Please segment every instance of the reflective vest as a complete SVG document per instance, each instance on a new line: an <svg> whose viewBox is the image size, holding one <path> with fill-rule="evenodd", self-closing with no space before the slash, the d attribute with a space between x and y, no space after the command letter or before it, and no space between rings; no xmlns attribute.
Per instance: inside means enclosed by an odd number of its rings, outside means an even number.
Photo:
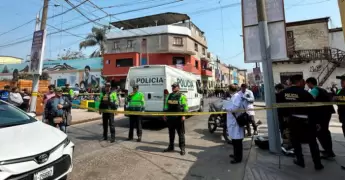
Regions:
<svg viewBox="0 0 345 180"><path fill-rule="evenodd" d="M128 110L133 111L140 111L144 110L145 104L144 94L140 92L135 92L137 93L131 93L128 97Z"/></svg>
<svg viewBox="0 0 345 180"><path fill-rule="evenodd" d="M183 107L180 101L181 97L181 93L176 93L178 94L169 94L168 98L166 104L167 102L167 111L170 112L184 112Z"/></svg>
<svg viewBox="0 0 345 180"><path fill-rule="evenodd" d="M100 96L100 107L98 108L103 109L117 109L117 103L118 105L117 101L118 101L117 97L117 93L115 92L110 92L106 93L101 93Z"/></svg>

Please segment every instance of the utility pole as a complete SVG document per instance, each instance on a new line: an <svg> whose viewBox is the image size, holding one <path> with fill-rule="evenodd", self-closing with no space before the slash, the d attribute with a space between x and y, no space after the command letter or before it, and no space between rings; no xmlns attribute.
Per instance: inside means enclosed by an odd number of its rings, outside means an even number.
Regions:
<svg viewBox="0 0 345 180"><path fill-rule="evenodd" d="M30 108L30 112L36 112L37 94L38 96L39 81L40 75L38 74L34 74L33 77L32 90L32 94ZM40 30L45 30L46 26L46 23L48 14L48 10L49 0L44 0L43 9L42 15L41 22ZM38 27L39 19L38 21L36 17L36 28ZM44 51L44 47L42 47L42 51L43 49ZM35 29L36 31L39 29ZM41 52L44 53L43 51Z"/></svg>
<svg viewBox="0 0 345 180"><path fill-rule="evenodd" d="M229 71L229 75L228 80L229 78L229 82L228 86L230 86L231 82L231 70L232 68L230 64L228 66Z"/></svg>
<svg viewBox="0 0 345 180"><path fill-rule="evenodd" d="M258 22L260 41L262 60L264 79L264 88L266 107L272 107L276 102L274 87L272 67L272 60L270 56L270 46L269 35L265 3L266 0L257 0ZM269 143L269 148L272 153L281 154L281 143L279 131L277 111L278 110L270 108L266 110L267 116L268 131Z"/></svg>

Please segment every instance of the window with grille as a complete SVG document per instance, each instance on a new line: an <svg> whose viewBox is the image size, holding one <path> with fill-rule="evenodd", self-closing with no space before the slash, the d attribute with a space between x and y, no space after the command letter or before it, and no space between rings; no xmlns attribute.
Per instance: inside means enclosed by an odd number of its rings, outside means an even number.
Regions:
<svg viewBox="0 0 345 180"><path fill-rule="evenodd" d="M132 67L133 65L133 59L131 58L128 58L124 59L117 59L116 62L116 67Z"/></svg>
<svg viewBox="0 0 345 180"><path fill-rule="evenodd" d="M127 40L127 48L133 48L133 40Z"/></svg>
<svg viewBox="0 0 345 180"><path fill-rule="evenodd" d="M198 51L198 44L196 43L194 44L195 48L195 51L199 52Z"/></svg>
<svg viewBox="0 0 345 180"><path fill-rule="evenodd" d="M116 41L114 43L113 49L120 49L119 43L120 42Z"/></svg>
<svg viewBox="0 0 345 180"><path fill-rule="evenodd" d="M175 37L174 36L173 45L178 46L183 46L183 41L182 37Z"/></svg>

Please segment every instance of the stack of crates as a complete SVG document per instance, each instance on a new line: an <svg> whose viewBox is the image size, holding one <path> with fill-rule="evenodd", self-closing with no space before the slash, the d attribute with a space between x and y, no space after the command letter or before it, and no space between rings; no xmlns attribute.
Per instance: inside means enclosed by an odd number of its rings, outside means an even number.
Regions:
<svg viewBox="0 0 345 180"><path fill-rule="evenodd" d="M82 100L80 104L80 108L88 108L90 103L94 103L94 100Z"/></svg>

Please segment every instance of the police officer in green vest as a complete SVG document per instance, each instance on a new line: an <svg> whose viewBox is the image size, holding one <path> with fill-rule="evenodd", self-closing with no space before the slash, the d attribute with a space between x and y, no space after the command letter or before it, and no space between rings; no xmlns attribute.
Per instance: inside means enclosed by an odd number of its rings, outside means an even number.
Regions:
<svg viewBox="0 0 345 180"><path fill-rule="evenodd" d="M111 91L111 85L108 81L105 85L105 87L100 95L100 107L99 105L100 112L99 110L100 114L102 113L103 126L103 136L104 140L107 140L108 138L108 126L109 126L111 137L110 143L111 142L112 144L115 140L115 126L114 113L106 112L102 112L102 110L117 110L118 106L118 101L117 94L115 91Z"/></svg>
<svg viewBox="0 0 345 180"><path fill-rule="evenodd" d="M141 112L145 110L145 100L144 95L143 93L138 91L139 90L139 86L137 85L133 85L132 88L133 88L133 92L132 93L128 95L127 99L128 105L127 110L130 111L136 111ZM130 128L128 138L128 140L133 140L133 136L134 126L137 130L137 134L138 138L137 141L140 142L141 142L142 134L142 117L139 115L131 115L129 116L130 122Z"/></svg>
<svg viewBox="0 0 345 180"><path fill-rule="evenodd" d="M170 152L174 151L174 147L175 131L177 131L179 138L179 146L181 150L180 153L181 155L185 155L185 129L184 124L185 116L167 116L169 117L164 117L164 118L167 122L169 133L169 144L168 148L163 151L166 152ZM173 92L168 95L165 102L164 109L165 112L188 112L188 105L186 96L179 91L180 87L178 83L174 83L173 85L172 83L172 90Z"/></svg>
<svg viewBox="0 0 345 180"><path fill-rule="evenodd" d="M68 97L71 102L72 100L72 99L74 96L74 92L71 88L70 90L70 86L67 82L65 85L65 88L63 90L64 96Z"/></svg>

